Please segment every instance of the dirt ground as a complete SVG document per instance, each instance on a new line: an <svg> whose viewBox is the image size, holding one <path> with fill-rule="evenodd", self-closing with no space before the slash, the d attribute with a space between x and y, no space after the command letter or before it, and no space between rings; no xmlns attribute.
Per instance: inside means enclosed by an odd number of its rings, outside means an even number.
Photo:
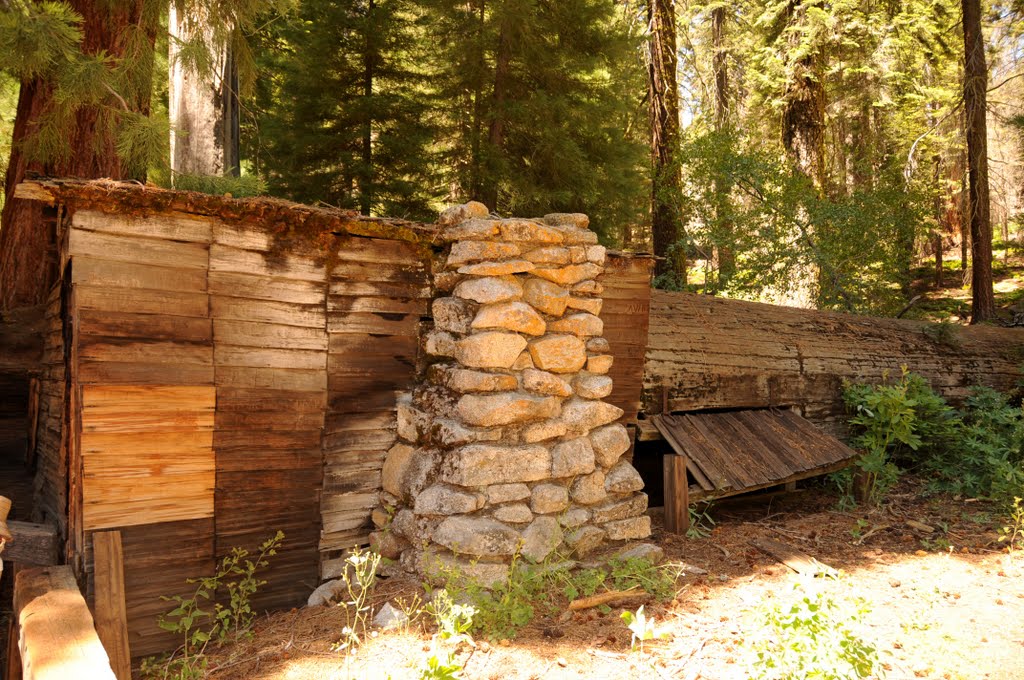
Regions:
<svg viewBox="0 0 1024 680"><path fill-rule="evenodd" d="M982 501L919 496L920 484L904 480L882 510L837 512L835 495L821 486L756 500L722 503L711 512L718 524L709 538L692 539L664 533L656 517L653 540L665 550L667 561L688 564L671 603L648 602L647 609L671 634L667 640L647 643L644 653L630 650L630 636L619 616L622 610L577 612L570 618L556 614L535 620L515 640L490 642L478 638L475 650L465 645L457 657L464 667L464 677L494 679L648 677L721 680L748 678L749 641L759 630L751 612L767 600L779 597L797 577L794 572L750 545L752 538L771 538L802 550L842 573L835 587L864 598L869 606L865 636L879 648L886 678L947 678L1007 680L1024 678L1024 554L1010 555L996 543L995 524L1000 521ZM349 659L333 648L345 620L339 607L318 607L280 613L261 620L251 641L215 652L211 659L212 676L221 680L266 679L416 678L430 647L430 632L414 625L410 631L376 633ZM373 598L376 604L421 592L416 581L393 577L380 583ZM930 535L908 526L908 519L936 528Z"/></svg>

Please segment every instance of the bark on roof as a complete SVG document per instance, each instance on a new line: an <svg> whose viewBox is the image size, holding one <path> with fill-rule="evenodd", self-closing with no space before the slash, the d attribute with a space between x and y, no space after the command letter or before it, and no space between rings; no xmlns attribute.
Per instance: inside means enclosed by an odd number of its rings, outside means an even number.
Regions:
<svg viewBox="0 0 1024 680"><path fill-rule="evenodd" d="M351 211L330 207L310 206L270 197L237 198L186 191L169 190L143 184L103 179L90 181L73 179L37 179L24 182L17 187L15 197L46 202L52 205L61 204L71 209L90 209L119 214L151 215L167 212L176 212L213 217L232 224L244 223L263 227L280 235L300 231L310 235L328 232L357 236L394 239L426 244L433 243L438 230L436 226L399 219L370 217Z"/></svg>

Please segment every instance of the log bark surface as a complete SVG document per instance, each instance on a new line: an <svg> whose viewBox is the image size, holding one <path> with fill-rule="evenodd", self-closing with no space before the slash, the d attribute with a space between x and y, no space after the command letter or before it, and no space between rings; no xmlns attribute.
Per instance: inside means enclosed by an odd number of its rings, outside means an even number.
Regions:
<svg viewBox="0 0 1024 680"><path fill-rule="evenodd" d="M898 378L902 366L925 377L936 390L955 403L965 398L976 384L1012 392L1019 380L1024 331L986 326L965 328L943 327L916 321L887 319L776 306L658 290L652 291L650 326L644 381L644 406L647 413L663 412L662 391L666 388L668 412L726 408L796 407L802 415L835 434L841 434L845 416L841 396L843 380L879 382L886 376Z"/></svg>

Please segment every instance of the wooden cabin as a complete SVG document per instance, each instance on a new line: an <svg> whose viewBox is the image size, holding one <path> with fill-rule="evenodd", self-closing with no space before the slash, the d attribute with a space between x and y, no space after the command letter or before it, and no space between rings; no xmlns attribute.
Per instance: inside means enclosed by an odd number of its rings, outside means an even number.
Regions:
<svg viewBox="0 0 1024 680"><path fill-rule="evenodd" d="M165 651L175 642L156 622L169 605L160 597L188 593L186 579L207 573L235 547L253 549L280 529L286 535L253 605L272 610L301 605L321 580L339 575L346 548L367 543L384 455L396 440L396 394L411 387L420 369L420 328L430 322L435 227L399 220L369 218L338 210L306 207L270 199L234 199L161 190L124 183L66 181L23 184L18 195L49 204L59 251L59 278L47 303L45 341L33 454L36 468L35 518L57 524L65 560L74 567L90 598L93 590L93 532L116 529L122 535L129 638L133 657ZM603 315L617 353L614 401L634 424L640 404L651 258L613 255L604 283L608 300Z"/></svg>

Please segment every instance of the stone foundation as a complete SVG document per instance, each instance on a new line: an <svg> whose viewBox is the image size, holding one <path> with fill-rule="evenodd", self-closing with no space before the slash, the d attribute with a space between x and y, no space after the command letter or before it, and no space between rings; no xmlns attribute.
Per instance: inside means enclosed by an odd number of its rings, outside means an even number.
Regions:
<svg viewBox="0 0 1024 680"><path fill-rule="evenodd" d="M435 327L426 335L424 348L429 364L424 382L398 404L398 443L388 452L383 469L382 505L374 514L376 544L387 557L400 558L403 567L428 575L448 566L485 580L503 579L516 551L529 561L538 563L557 551L579 558L610 542L647 538L651 530L641 476L622 456L631 444L619 408L601 400L611 394L612 380L606 375L613 360L600 317L602 287L596 280L603 270L605 252L582 214L554 214L538 220L490 219L485 205L471 203L448 210L439 219L448 248L434 278L439 297L431 303Z"/></svg>

